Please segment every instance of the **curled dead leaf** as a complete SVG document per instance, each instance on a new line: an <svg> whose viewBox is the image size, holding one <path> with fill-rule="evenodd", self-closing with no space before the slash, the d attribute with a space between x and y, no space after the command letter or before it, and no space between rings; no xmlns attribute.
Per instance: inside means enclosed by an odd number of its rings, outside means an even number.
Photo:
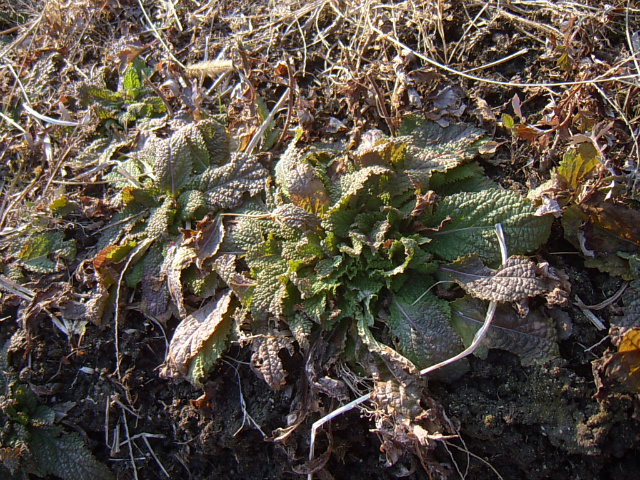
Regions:
<svg viewBox="0 0 640 480"><path fill-rule="evenodd" d="M286 384L286 375L279 354L281 350L286 349L292 356L294 352L294 348L290 339L282 337L263 336L254 338L252 344L252 349L251 368L259 377L263 378L268 385L275 391L277 391Z"/></svg>
<svg viewBox="0 0 640 480"><path fill-rule="evenodd" d="M194 383L199 383L202 376L215 362L223 352L232 321L229 309L231 302L232 291L228 291L215 301L209 302L200 309L186 317L178 326L171 341L160 375L164 378L186 377Z"/></svg>

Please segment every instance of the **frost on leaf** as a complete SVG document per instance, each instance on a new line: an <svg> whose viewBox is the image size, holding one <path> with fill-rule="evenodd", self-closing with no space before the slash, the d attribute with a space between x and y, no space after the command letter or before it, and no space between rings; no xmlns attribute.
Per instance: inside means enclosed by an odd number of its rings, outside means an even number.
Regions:
<svg viewBox="0 0 640 480"><path fill-rule="evenodd" d="M222 254L214 261L213 266L214 270L225 283L234 293L240 301L244 301L249 288L254 285L254 281L241 274L236 272L236 256L232 254Z"/></svg>
<svg viewBox="0 0 640 480"><path fill-rule="evenodd" d="M251 310L258 318L270 313L276 316L282 316L284 312L284 303L287 296L287 290L286 286L288 269L287 262L281 259L274 258L268 265L257 274L254 286L251 295Z"/></svg>
<svg viewBox="0 0 640 480"><path fill-rule="evenodd" d="M193 247L184 245L182 241L177 241L168 246L160 272L160 277L165 278L168 291L181 317L186 316L186 312L182 290L183 286L181 281L182 271L192 264L196 255Z"/></svg>
<svg viewBox="0 0 640 480"><path fill-rule="evenodd" d="M484 359L489 348L495 348L508 351L519 356L523 365L541 364L559 355L555 322L537 310L531 310L526 317L522 317L508 304L498 305L492 324L478 349L473 354ZM466 348L472 343L474 336L484 323L486 312L486 302L467 296L462 298L450 303L452 316L451 324L458 333Z"/></svg>
<svg viewBox="0 0 640 480"><path fill-rule="evenodd" d="M513 256L508 258L506 262L497 270L493 270L487 267L474 255L440 267L440 271L444 273L447 277L459 284L467 293L479 299L500 302L514 302L541 294L544 290L540 281L537 276L537 267L535 263L523 257Z"/></svg>
<svg viewBox="0 0 640 480"><path fill-rule="evenodd" d="M282 222L288 226L294 228L296 228L304 232L311 230L317 230L320 226L320 218L316 215L294 204L286 204L277 207L272 213L273 218L278 222Z"/></svg>
<svg viewBox="0 0 640 480"><path fill-rule="evenodd" d="M440 362L459 353L463 350L463 345L455 331L449 324L449 308L447 302L429 294L425 296L413 306L413 300L400 295L393 298L389 310L389 316L387 323L392 334L397 340L399 351L407 358L420 370ZM450 380L464 373L467 367L466 362L462 361L434 372L437 378Z"/></svg>
<svg viewBox="0 0 640 480"><path fill-rule="evenodd" d="M195 312L186 317L177 327L169 347L161 374L164 378L182 376L187 378L193 384L200 385L202 380L225 350L226 346L226 339L232 325L232 320L229 309L232 292L228 291L217 300L210 302Z"/></svg>
<svg viewBox="0 0 640 480"><path fill-rule="evenodd" d="M514 192L496 189L490 189L477 192L465 192L443 198L436 206L432 215L426 218L423 223L429 228L437 229L426 248L445 260L453 261L460 257L477 253L480 259L487 262L496 262L500 260L499 246L495 236L495 224L502 223L509 251L515 254L522 254L536 249L546 241L549 236L552 216L541 217L535 216L535 209Z"/></svg>
<svg viewBox="0 0 640 480"><path fill-rule="evenodd" d="M224 239L225 231L220 216L213 220L207 217L197 224L195 243L195 251L196 255L195 262L198 269L202 269L205 262L214 256L218 251Z"/></svg>
<svg viewBox="0 0 640 480"><path fill-rule="evenodd" d="M275 391L279 391L281 387L286 384L286 375L279 355L281 350L286 349L290 355L294 355L294 348L290 339L270 336L260 336L253 339L252 344L251 368L259 377L263 378L268 385Z"/></svg>
<svg viewBox="0 0 640 480"><path fill-rule="evenodd" d="M143 258L141 263L142 275L141 285L142 301L148 312L162 321L168 320L172 313L167 308L168 301L170 296L164 275L161 270L164 258L161 251L160 247L155 245L151 247Z"/></svg>
<svg viewBox="0 0 640 480"><path fill-rule="evenodd" d="M169 192L175 197L180 190L188 183L193 173L203 173L208 167L220 165L229 155L229 147L228 138L224 128L212 120L208 119L195 123L186 125L179 129L169 138L162 140L153 139L146 148L148 151L141 152L141 156L149 156L155 159L153 167L157 186L162 189Z"/></svg>

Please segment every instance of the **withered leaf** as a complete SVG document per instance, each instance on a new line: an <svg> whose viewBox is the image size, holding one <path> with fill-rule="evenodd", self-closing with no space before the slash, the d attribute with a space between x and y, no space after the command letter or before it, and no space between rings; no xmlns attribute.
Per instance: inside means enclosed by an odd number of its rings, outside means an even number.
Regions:
<svg viewBox="0 0 640 480"><path fill-rule="evenodd" d="M487 353L487 348L497 348L519 355L523 365L541 364L559 355L555 322L538 310L530 310L527 316L522 317L509 305L498 305L492 324L482 342L483 347L476 349L474 355L483 358ZM475 334L484 322L486 310L486 304L478 299L466 296L451 303L452 315L452 325L458 333L467 348L472 342Z"/></svg>
<svg viewBox="0 0 640 480"><path fill-rule="evenodd" d="M514 302L543 293L544 290L536 274L536 264L526 258L517 256L509 257L505 263L497 270L492 270L484 265L477 256L469 256L441 267L440 271L457 283L469 294L482 300L502 302Z"/></svg>
<svg viewBox="0 0 640 480"><path fill-rule="evenodd" d="M213 221L208 217L197 224L196 243L196 257L195 262L198 269L202 269L205 262L217 253L224 238L225 232L223 224L219 216Z"/></svg>
<svg viewBox="0 0 640 480"><path fill-rule="evenodd" d="M255 285L255 281L241 274L236 272L236 256L232 254L222 254L213 262L213 268L220 277L241 301L243 301L250 286Z"/></svg>
<svg viewBox="0 0 640 480"><path fill-rule="evenodd" d="M259 377L263 378L268 385L275 391L277 391L286 384L286 376L279 354L282 349L286 349L292 356L294 352L294 348L290 339L281 337L262 336L254 338L252 345L252 349L251 368Z"/></svg>
<svg viewBox="0 0 640 480"><path fill-rule="evenodd" d="M182 289L181 275L183 270L189 266L193 262L195 255L194 249L188 246L184 246L182 241L168 245L163 264L161 268L161 275L166 277L168 291L173 301L177 306L180 316L184 317L186 314Z"/></svg>
<svg viewBox="0 0 640 480"><path fill-rule="evenodd" d="M186 317L177 327L169 347L161 373L163 377L174 377L183 376L193 383L198 385L204 376L224 351L227 336L232 324L232 318L229 310L232 292L228 289L218 300L210 302L197 311Z"/></svg>
<svg viewBox="0 0 640 480"><path fill-rule="evenodd" d="M603 357L593 362L593 367L597 385L599 389L598 395L612 387L617 383L623 386L626 390L636 393L640 392L640 328L633 328L626 331L621 337L617 352L611 351L606 352Z"/></svg>

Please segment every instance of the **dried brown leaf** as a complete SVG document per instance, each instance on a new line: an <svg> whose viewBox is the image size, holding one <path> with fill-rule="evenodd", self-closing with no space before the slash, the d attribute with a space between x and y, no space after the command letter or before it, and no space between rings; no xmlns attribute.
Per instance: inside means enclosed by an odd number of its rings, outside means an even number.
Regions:
<svg viewBox="0 0 640 480"><path fill-rule="evenodd" d="M275 391L277 391L286 384L286 375L279 354L281 350L286 349L292 356L294 352L294 348L290 339L281 337L264 336L255 338L252 343L252 349L251 368L259 377L263 378L268 385Z"/></svg>
<svg viewBox="0 0 640 480"><path fill-rule="evenodd" d="M544 291L536 273L536 264L524 257L512 256L497 270L490 269L483 264L477 256L471 256L441 267L440 270L457 283L469 294L482 300L502 302L514 302L543 293Z"/></svg>
<svg viewBox="0 0 640 480"><path fill-rule="evenodd" d="M216 301L209 302L200 309L186 317L178 326L171 341L162 370L161 376L168 377L186 376L192 368L191 363L198 355L216 353L222 349L218 348L226 339L231 323L229 308L232 294L230 289ZM211 347L212 352L202 352L205 345L210 344L212 340L217 344ZM217 356L213 361L217 360Z"/></svg>

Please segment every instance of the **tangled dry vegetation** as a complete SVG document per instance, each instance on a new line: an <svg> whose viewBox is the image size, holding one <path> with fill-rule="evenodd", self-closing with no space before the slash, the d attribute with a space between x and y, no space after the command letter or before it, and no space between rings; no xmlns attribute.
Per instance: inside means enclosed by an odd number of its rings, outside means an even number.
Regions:
<svg viewBox="0 0 640 480"><path fill-rule="evenodd" d="M484 470L486 478L509 478L509 464L483 459L464 443L466 425L453 398L456 382L473 382L490 349L507 352L534 378L547 369L556 373L555 388L562 378L571 378L573 401L586 412L564 431L542 431L560 452L608 459L604 446L622 424L631 440L611 458L637 452L640 379L640 197L640 10L631 2L472 1L395 2L330 0L265 2L173 0L18 0L0 7L0 322L2 339L0 473L16 478L52 475L67 478L183 477L206 478L191 442L206 448L207 438L187 426L189 413L176 407L189 399L205 430L220 401L221 368L237 375L242 424L277 445L287 466L243 478L280 478L284 475L330 478L337 458L344 463L350 445L325 423L356 404L369 419L384 460L367 468L416 478L459 478ZM269 430L253 417L240 371L250 368L285 404L280 423ZM131 418L149 409L141 384L165 385L164 410L171 418L163 431L135 431ZM85 396L91 397L106 432L98 442L94 424L58 423ZM62 407L56 401L52 378L75 385L78 375L92 375ZM85 432L98 462L71 429ZM496 428L494 414L483 413L484 428ZM155 451L183 446L171 460ZM60 360L49 375L46 357ZM505 414L502 424L526 420ZM184 378L195 388L177 388ZM527 478L552 478L542 471Z"/></svg>

